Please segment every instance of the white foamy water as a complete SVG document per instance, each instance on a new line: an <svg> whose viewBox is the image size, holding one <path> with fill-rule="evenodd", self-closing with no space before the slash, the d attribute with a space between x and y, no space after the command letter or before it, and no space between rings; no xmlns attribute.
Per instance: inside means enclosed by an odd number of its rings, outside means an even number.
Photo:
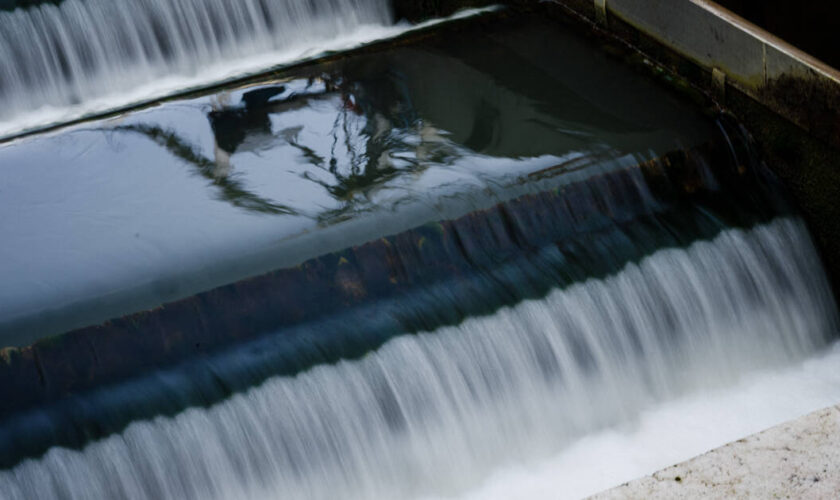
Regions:
<svg viewBox="0 0 840 500"><path fill-rule="evenodd" d="M836 310L822 270L804 225L796 219L780 219L749 230L728 229L712 241L695 243L686 249L664 249L603 279L592 279L529 301L431 332L397 337L361 359L319 366L294 377L278 377L208 409L190 409L176 416L132 423L125 431L76 451L54 448L41 459L29 460L0 475L0 497L9 498L402 498L414 496L445 497L470 493L477 485L486 484L477 497L526 488L526 481L486 479L497 471L527 463L546 468L586 454L588 438L617 453L636 444L633 431L604 431L641 421L639 436L685 412L705 407L715 393L727 405L727 387L746 387L760 409L770 390L749 391L756 372L792 366L820 351L837 325ZM695 448L710 447L731 436L696 434L714 424L698 420L699 428L684 431ZM829 399L837 388L822 388L814 400ZM798 411L796 404L779 403L780 413ZM792 377L791 388L808 377Z"/></svg>
<svg viewBox="0 0 840 500"><path fill-rule="evenodd" d="M389 0L65 0L57 6L52 4L0 13L0 139L24 132L152 101L177 93L217 84L322 55L327 52L346 50L446 21L434 20L419 25L393 24ZM484 10L462 11L451 20L473 15Z"/></svg>
<svg viewBox="0 0 840 500"><path fill-rule="evenodd" d="M589 435L571 445L555 456L499 469L481 484L465 493L445 498L464 500L489 500L519 498L535 500L557 500L582 498L646 475L701 454L714 448L840 402L840 344L835 344L826 352L786 368L759 371L745 377L734 386L712 390L702 391L647 409L629 423Z"/></svg>

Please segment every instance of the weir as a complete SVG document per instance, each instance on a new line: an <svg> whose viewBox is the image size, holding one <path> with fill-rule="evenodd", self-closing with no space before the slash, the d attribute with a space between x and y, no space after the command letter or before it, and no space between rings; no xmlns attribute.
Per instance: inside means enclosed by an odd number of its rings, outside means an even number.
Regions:
<svg viewBox="0 0 840 500"><path fill-rule="evenodd" d="M838 311L820 256L791 196L763 159L749 131L730 115L656 84L537 10L506 11L442 25L440 29L205 90L163 99L159 103L0 144L0 211L19 215L0 220L0 274L0 408L0 498L336 498L435 498L465 495L500 469L544 461L601 432L622 432L653 410L799 365L830 352L837 336ZM69 0L0 14L0 32L16 59L0 58L0 98L11 118L30 111L34 102L81 110L104 93L126 92L162 78L205 77L201 67L261 54L268 60L293 46L317 53L343 37L372 40L371 32L392 34L391 5L375 1L243 2L176 0L127 3Z"/></svg>
<svg viewBox="0 0 840 500"><path fill-rule="evenodd" d="M315 52L325 40L338 40L337 48L359 39L362 26L371 29L391 24L391 9L387 0L340 0L290 1L248 0L241 2L194 0L123 0L71 0L0 13L0 122L10 123L0 129L3 133L14 132L15 121L25 128L43 120L72 118L117 102L127 104L170 89L226 78Z"/></svg>
<svg viewBox="0 0 840 500"><path fill-rule="evenodd" d="M348 498L391 497L458 491L492 465L561 447L569 438L638 411L639 405L695 386L726 382L742 370L803 356L824 342L817 333L833 329L826 287L813 288L813 280L820 281L819 269L789 266L808 252L802 225L783 219L748 231L732 230L683 250L664 250L603 280L592 279L552 293L544 299L526 301L488 316L467 319L457 326L397 338L362 359L317 367L295 377L278 377L210 408L189 410L174 417L134 423L121 434L92 444L80 451L55 449L38 461L24 463L0 477L10 498L55 497L249 498L280 495L290 498L329 498L338 491Z"/></svg>

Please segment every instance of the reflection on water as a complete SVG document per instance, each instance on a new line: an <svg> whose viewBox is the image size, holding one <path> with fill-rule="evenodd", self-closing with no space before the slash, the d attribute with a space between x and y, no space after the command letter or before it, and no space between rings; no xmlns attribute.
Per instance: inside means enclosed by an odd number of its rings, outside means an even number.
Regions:
<svg viewBox="0 0 840 500"><path fill-rule="evenodd" d="M159 127L138 124L118 127L114 130L138 133L144 135L169 151L173 156L194 166L197 173L211 181L219 190L219 197L235 206L251 211L270 214L292 214L293 210L285 206L263 198L247 190L236 178L229 175L229 161L219 161L218 155L215 161L205 157L176 133Z"/></svg>
<svg viewBox="0 0 840 500"><path fill-rule="evenodd" d="M410 227L427 221L453 217L538 188L521 185L529 174L553 167L567 168L614 162L629 155L640 160L707 141L714 133L708 122L624 68L610 63L595 49L551 27L530 19L528 30L505 26L493 31L448 33L408 46L341 59L250 86L172 102L49 136L35 137L0 148L0 165L5 182L0 208L22 213L17 222L0 222L6 243L0 251L0 269L7 282L0 290L0 329L8 346L155 305Z"/></svg>
<svg viewBox="0 0 840 500"><path fill-rule="evenodd" d="M147 124L121 125L109 130L140 133L167 149L172 155L193 165L198 173L218 186L220 199L246 210L269 214L296 214L295 209L266 199L247 189L235 174L233 156L238 153L258 154L276 147L290 147L298 152L300 164L313 169L303 169L299 176L320 186L341 205L332 209L309 215L323 224L344 220L371 202L370 191L399 175L409 172L418 172L428 163L442 164L456 157L456 147L448 142L433 126L416 119L407 103L408 95L394 95L385 88L382 94L326 73L318 78L291 81L286 85L268 85L245 91L237 104L230 104L230 94L222 93L212 98L211 110L207 114L214 140L213 160L204 156L197 147L174 131ZM328 133L330 149L327 156L317 152L323 137L315 137L312 146L305 144L305 125L292 125L274 130L271 117L315 105L318 100L333 105L335 109L334 125ZM391 102L382 98L387 95L395 99ZM378 97L380 102L369 99L371 95ZM413 115L398 114L402 109Z"/></svg>
<svg viewBox="0 0 840 500"><path fill-rule="evenodd" d="M403 49L334 65L326 71L240 90L225 91L208 98L210 110L206 112L214 140L212 160L178 131L143 122L107 128L144 134L179 158L195 166L198 172L220 188L220 198L240 208L268 214L304 214L322 223L337 222L378 205L373 193L404 181L407 174L418 174L431 165L452 167L463 156L486 156L515 159L582 152L591 159L638 151L640 136L648 140L648 147L678 147L674 132L657 130L627 113L639 110L609 108L590 101L506 45L490 40L486 46L455 58L432 47ZM237 178L236 163L244 164L239 171L245 178L250 164L281 149L291 150L298 176L322 187L334 206L319 205L315 212L269 200Z"/></svg>

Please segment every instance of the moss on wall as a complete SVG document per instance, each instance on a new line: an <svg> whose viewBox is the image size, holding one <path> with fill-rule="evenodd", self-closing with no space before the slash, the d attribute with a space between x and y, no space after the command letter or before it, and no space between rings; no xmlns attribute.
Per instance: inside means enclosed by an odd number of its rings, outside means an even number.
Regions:
<svg viewBox="0 0 840 500"><path fill-rule="evenodd" d="M840 150L781 117L744 94L734 90L728 90L727 106L747 127L759 146L761 155L788 188L803 214L815 239L834 287L836 295L840 296Z"/></svg>

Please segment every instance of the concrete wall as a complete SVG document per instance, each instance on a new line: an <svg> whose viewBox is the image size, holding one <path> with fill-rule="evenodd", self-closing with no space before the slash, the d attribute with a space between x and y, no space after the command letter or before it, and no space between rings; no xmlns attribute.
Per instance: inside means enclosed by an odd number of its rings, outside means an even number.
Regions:
<svg viewBox="0 0 840 500"><path fill-rule="evenodd" d="M840 130L838 108L840 104L840 72L708 0L609 0L605 3L607 19L614 17L665 44L709 71L716 69L724 74L728 85L732 85L785 116L815 135L840 145ZM822 89L823 96L809 95L811 99L823 98L827 107L834 105L833 119L817 119L803 115L801 92L813 93Z"/></svg>
<svg viewBox="0 0 840 500"><path fill-rule="evenodd" d="M834 406L808 415L722 447L690 460L592 497L592 500L630 500L718 498L799 498L824 499L837 498L840 491L840 469L836 466L840 458L840 406Z"/></svg>

